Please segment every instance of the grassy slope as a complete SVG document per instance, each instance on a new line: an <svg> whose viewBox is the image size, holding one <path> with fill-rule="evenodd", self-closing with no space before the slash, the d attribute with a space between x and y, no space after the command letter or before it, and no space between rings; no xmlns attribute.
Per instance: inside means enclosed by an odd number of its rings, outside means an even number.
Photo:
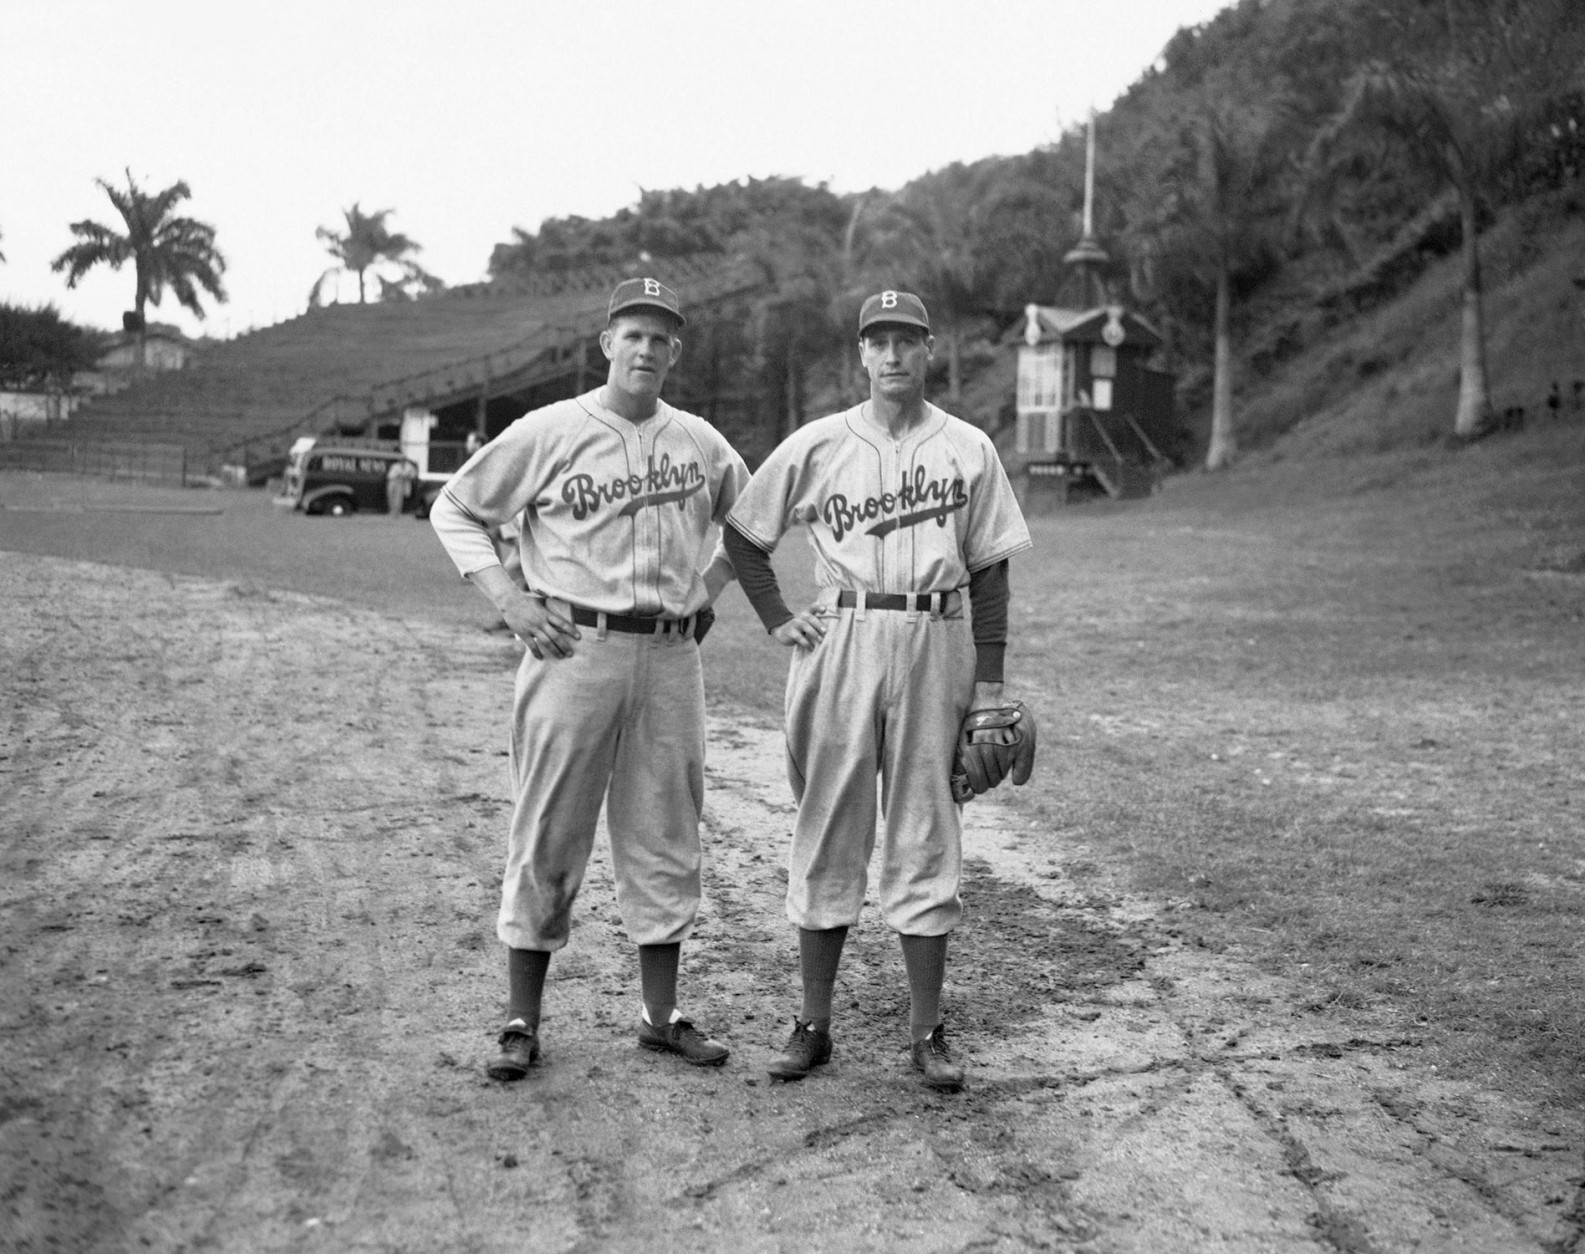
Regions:
<svg viewBox="0 0 1585 1254"><path fill-rule="evenodd" d="M1456 256L1441 259L1398 299L1332 327L1309 351L1263 378L1241 377L1236 410L1241 445L1272 457L1309 458L1344 456L1440 442L1450 429L1457 396L1461 266ZM1529 419L1546 416L1544 397L1555 379L1568 394L1575 379L1585 380L1585 323L1574 278L1585 278L1585 187L1571 193L1540 197L1512 212L1482 237L1482 259L1487 291L1488 366L1495 408L1524 407Z"/></svg>
<svg viewBox="0 0 1585 1254"><path fill-rule="evenodd" d="M1440 264L1400 301L1336 329L1322 344L1250 390L1245 412L1257 451L1229 475L1182 475L1150 502L1089 505L1034 522L1037 553L1016 563L1011 677L1039 709L1044 750L1036 781L1014 795L1036 829L1063 830L1090 845L1094 860L1060 872L1172 901L1176 930L1199 944L1234 947L1301 982L1310 1005L1353 1008L1363 1033L1422 1039L1449 1070L1506 1086L1578 1097L1585 1024L1578 977L1585 932L1585 488L1585 411L1550 417L1540 402L1551 379L1585 378L1585 297L1571 281L1585 270L1585 226L1556 220L1506 223L1489 247L1491 370L1498 405L1527 404L1528 426L1461 449L1448 445L1455 383L1456 271ZM777 715L785 663L730 593L711 652L711 688ZM777 555L785 577L808 587L801 545ZM1362 382L1355 364L1369 353L1385 362Z"/></svg>

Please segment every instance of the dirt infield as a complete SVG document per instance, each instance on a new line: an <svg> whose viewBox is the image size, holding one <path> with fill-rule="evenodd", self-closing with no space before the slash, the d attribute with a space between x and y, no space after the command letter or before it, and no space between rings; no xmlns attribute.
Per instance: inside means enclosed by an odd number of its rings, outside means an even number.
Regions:
<svg viewBox="0 0 1585 1254"><path fill-rule="evenodd" d="M906 986L896 945L870 913L848 944L834 1063L800 1086L772 1086L762 1068L783 1041L796 983L793 939L780 907L789 805L777 728L763 713L717 699L711 711L705 910L682 971L687 1009L735 1051L724 1070L703 1072L635 1049L635 952L622 935L603 841L585 883L571 945L552 965L542 1070L519 1086L492 1085L480 1070L500 1011L501 959L492 931L506 793L503 739L515 652L411 520L282 518L258 497L7 480L0 489L0 691L7 713L0 749L0 1040L0 1250L734 1251L1566 1251L1580 1246L1580 1116L1439 1077L1404 1035L1370 1032L1368 1017L1298 1011L1296 990L1179 928L1174 903L1125 895L1104 873L1075 880L1063 868L1094 854L1030 817L1014 793L968 807L966 925L953 941L948 1020L972 1080L959 1097L928 1094L906 1068Z"/></svg>

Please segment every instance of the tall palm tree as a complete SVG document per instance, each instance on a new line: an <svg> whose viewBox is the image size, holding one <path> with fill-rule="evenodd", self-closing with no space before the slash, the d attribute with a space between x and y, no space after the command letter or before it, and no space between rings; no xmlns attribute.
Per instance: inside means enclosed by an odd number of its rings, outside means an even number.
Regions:
<svg viewBox="0 0 1585 1254"><path fill-rule="evenodd" d="M1362 146L1379 162L1381 144L1413 162L1457 198L1461 226L1462 284L1459 391L1453 429L1456 436L1472 439L1490 428L1492 411L1486 362L1479 230L1480 210L1534 131L1537 115L1561 92L1581 82L1580 57L1585 48L1585 23L1572 0L1445 0L1441 9L1416 12L1398 23L1396 43L1406 51L1396 60L1370 62L1351 76L1336 114L1315 133L1307 157L1307 182L1322 197L1359 167Z"/></svg>
<svg viewBox="0 0 1585 1254"><path fill-rule="evenodd" d="M1256 106L1209 85L1197 101L1186 107L1183 124L1175 139L1176 152L1160 189L1142 218L1137 215L1129 233L1150 252L1145 269L1177 267L1192 274L1214 292L1212 422L1205 468L1212 471L1230 465L1238 450L1232 400L1232 350L1231 309L1235 276L1275 246L1271 204L1287 158L1281 138L1288 107L1280 94Z"/></svg>
<svg viewBox="0 0 1585 1254"><path fill-rule="evenodd" d="M427 272L411 259L411 254L422 251L421 246L403 233L390 231L386 220L395 210L383 209L365 215L356 201L350 208L343 211L346 229L339 233L327 227L316 228L316 236L337 263L322 273L311 288L309 302L311 306L320 305L327 280L340 273L354 273L357 278L360 305L367 302L366 274L377 265L393 265L401 276L393 280L377 273L381 299L406 298L413 283L427 291L443 286L440 280Z"/></svg>
<svg viewBox="0 0 1585 1254"><path fill-rule="evenodd" d="M221 303L227 299L221 279L227 263L215 244L215 227L172 211L192 193L183 180L159 192L145 193L126 170L127 186L123 191L102 179L95 179L125 222L125 234L88 218L69 227L78 240L52 261L53 272L67 271L67 286L72 289L87 272L101 263L117 270L130 259L135 267L135 305L123 322L138 336L138 362L140 369L146 362L146 304L160 304L168 287L180 304L201 319L206 316L199 296L199 288Z"/></svg>

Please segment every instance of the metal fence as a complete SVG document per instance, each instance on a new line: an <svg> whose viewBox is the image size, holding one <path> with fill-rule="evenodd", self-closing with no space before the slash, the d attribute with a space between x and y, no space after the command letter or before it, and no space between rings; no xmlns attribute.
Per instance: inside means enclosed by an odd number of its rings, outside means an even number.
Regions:
<svg viewBox="0 0 1585 1254"><path fill-rule="evenodd" d="M190 480L186 449L177 444L25 439L0 444L0 469L57 472L139 480L145 482L186 485Z"/></svg>

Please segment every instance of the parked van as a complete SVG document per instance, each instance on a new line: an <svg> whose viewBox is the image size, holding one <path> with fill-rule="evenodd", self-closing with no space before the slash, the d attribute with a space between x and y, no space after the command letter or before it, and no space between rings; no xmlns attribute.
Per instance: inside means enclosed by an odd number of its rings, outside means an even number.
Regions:
<svg viewBox="0 0 1585 1254"><path fill-rule="evenodd" d="M295 442L287 456L281 502L310 515L342 516L360 511L383 513L387 511L386 483L393 463L413 461L395 448L302 437ZM423 519L444 482L415 477L402 509Z"/></svg>

